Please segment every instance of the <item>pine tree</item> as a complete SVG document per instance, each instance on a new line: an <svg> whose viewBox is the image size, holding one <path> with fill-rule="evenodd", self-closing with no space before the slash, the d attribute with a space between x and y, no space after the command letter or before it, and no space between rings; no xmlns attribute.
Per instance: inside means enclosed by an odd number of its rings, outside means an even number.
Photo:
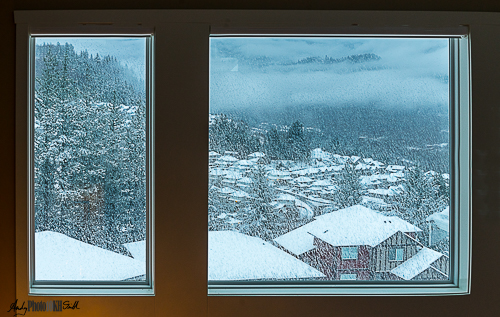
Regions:
<svg viewBox="0 0 500 317"><path fill-rule="evenodd" d="M287 137L288 144L289 148L289 159L303 161L307 159L310 153L310 149L307 147L305 138L304 133L304 127L302 123L297 120L291 126L288 132Z"/></svg>
<svg viewBox="0 0 500 317"><path fill-rule="evenodd" d="M345 163L344 168L338 176L337 175L338 179L336 180L338 188L335 195L335 201L339 207L343 208L355 205L361 203L362 199L362 189L359 178L360 174L355 168L354 162L350 160Z"/></svg>

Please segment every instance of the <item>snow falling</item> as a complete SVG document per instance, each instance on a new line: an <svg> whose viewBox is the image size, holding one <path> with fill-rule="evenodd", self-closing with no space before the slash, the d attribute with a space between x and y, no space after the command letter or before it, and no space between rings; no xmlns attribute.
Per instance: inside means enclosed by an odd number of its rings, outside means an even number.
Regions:
<svg viewBox="0 0 500 317"><path fill-rule="evenodd" d="M35 187L35 279L40 280L105 280L144 279L146 268L145 260L146 208L146 110L144 76L136 76L140 65L145 73L144 61L145 39L128 39L126 48L138 58L129 69L130 60L120 59L103 50L96 53L92 38L37 38L35 50L34 163ZM95 40L101 44L107 41L108 47L120 47L125 39L100 39Z"/></svg>
<svg viewBox="0 0 500 317"><path fill-rule="evenodd" d="M209 280L449 280L449 203L450 199L448 101L448 42L440 39L284 38L225 38L211 38L209 183L208 204L209 251Z"/></svg>

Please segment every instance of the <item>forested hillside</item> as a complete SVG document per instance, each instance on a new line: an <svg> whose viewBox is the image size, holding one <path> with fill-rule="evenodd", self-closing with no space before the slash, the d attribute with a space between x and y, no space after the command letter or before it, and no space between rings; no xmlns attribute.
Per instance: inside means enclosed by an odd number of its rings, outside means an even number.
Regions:
<svg viewBox="0 0 500 317"><path fill-rule="evenodd" d="M49 230L62 233L85 242L126 253L119 244L144 239L145 229L146 184L145 161L146 146L145 121L146 115L144 82L113 56L89 55L87 51L76 52L71 44L58 45L46 44L36 46L34 118L35 210L35 231Z"/></svg>

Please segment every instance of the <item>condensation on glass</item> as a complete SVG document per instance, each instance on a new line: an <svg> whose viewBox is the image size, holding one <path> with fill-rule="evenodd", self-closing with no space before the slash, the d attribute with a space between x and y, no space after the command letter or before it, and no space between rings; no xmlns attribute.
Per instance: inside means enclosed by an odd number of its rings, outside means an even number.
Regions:
<svg viewBox="0 0 500 317"><path fill-rule="evenodd" d="M146 274L146 85L146 37L34 37L34 125L33 129L34 207L34 281L122 281L127 280L144 281Z"/></svg>
<svg viewBox="0 0 500 317"><path fill-rule="evenodd" d="M450 281L450 77L450 40L445 38L279 37L211 37L210 48L209 186L208 198L209 258L208 281L334 281L339 280L384 281Z"/></svg>

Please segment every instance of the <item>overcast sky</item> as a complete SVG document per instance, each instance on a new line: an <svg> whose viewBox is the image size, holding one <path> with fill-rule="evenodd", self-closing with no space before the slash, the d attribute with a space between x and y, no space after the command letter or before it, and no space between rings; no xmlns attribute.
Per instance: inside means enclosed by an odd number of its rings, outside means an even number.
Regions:
<svg viewBox="0 0 500 317"><path fill-rule="evenodd" d="M211 51L210 102L211 112L219 112L229 109L235 110L245 107L274 107L296 105L372 105L382 107L414 107L427 106L448 107L448 65L449 56L447 39L347 38L238 38L211 38ZM313 56L339 58L357 54L374 54L381 56L379 60L360 63L346 62L326 65L319 63L296 65L298 60Z"/></svg>
<svg viewBox="0 0 500 317"><path fill-rule="evenodd" d="M36 38L36 44L50 43L55 45L59 42L62 46L66 43L72 44L77 54L86 50L95 57L97 53L101 58L107 55L115 56L121 64L130 68L143 80L145 76L145 58L146 42L145 38L131 38L117 37L113 38L91 37L58 37L54 38L44 37Z"/></svg>

